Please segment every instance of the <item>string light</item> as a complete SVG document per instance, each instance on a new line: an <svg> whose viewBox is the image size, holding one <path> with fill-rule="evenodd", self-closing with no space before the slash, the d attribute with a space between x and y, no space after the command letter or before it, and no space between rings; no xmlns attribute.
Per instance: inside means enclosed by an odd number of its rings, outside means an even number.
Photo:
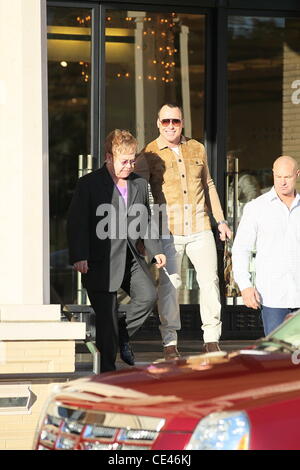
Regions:
<svg viewBox="0 0 300 470"><path fill-rule="evenodd" d="M83 61L79 61L79 65L81 66L81 75L84 81L88 82L90 77L89 72L90 64L87 62ZM80 17L82 16L77 16L76 20L79 25L84 26L90 26L91 19L91 15L86 15L88 16ZM64 61L60 64L64 67L68 66L67 62ZM62 65L65 64L67 65Z"/></svg>
<svg viewBox="0 0 300 470"><path fill-rule="evenodd" d="M91 19L91 16L89 15L85 17L80 17L79 15L76 19L76 20L79 24L84 25L88 23L90 23Z"/></svg>
<svg viewBox="0 0 300 470"><path fill-rule="evenodd" d="M123 78L127 79L130 78L130 73L128 72L124 73L118 73L116 74L116 78L121 79L119 78ZM142 76L137 77L140 79L141 77Z"/></svg>
<svg viewBox="0 0 300 470"><path fill-rule="evenodd" d="M150 68L147 77L148 81L155 81L160 77L164 83L174 83L174 71L176 64L174 60L174 55L178 52L176 48L174 48L175 34L174 27L178 22L178 18L176 13L173 12L161 18L146 16L142 20L150 25L145 24L143 33L144 41L151 41L151 49L153 46L156 51L154 58L148 62ZM78 23L85 24L91 20L91 16L82 17L78 16L77 19ZM131 77L129 72L117 73L115 77L119 79L123 78L128 79ZM86 63L80 63L83 69L82 74L86 82L89 78L89 75L85 69L86 67ZM127 16L120 19L128 23L135 21L135 18ZM113 21L113 17L109 16L105 19L109 22ZM141 49L141 45L136 45L137 50ZM138 75L138 79L141 80L142 76ZM158 52L160 56L157 58Z"/></svg>
<svg viewBox="0 0 300 470"><path fill-rule="evenodd" d="M146 16L143 18L144 26L143 31L144 43L143 45L146 49L154 51L154 57L150 57L148 62L147 71L145 71L145 76L149 82L160 80L166 84L173 83L176 64L174 55L178 52L175 47L175 37L176 31L174 27L178 24L178 18L176 13L170 13L161 18ZM129 72L121 72L114 75L118 79L129 79L131 77ZM135 21L135 18L126 16L119 20L128 22ZM111 22L112 18L107 16L107 21ZM142 80L143 76L139 75L137 80ZM141 49L141 45L136 45L136 49ZM128 27L134 28L134 26L128 25Z"/></svg>
<svg viewBox="0 0 300 470"><path fill-rule="evenodd" d="M80 61L79 64L81 67L81 74L85 82L88 82L90 77L89 73L90 65L89 63L84 61Z"/></svg>

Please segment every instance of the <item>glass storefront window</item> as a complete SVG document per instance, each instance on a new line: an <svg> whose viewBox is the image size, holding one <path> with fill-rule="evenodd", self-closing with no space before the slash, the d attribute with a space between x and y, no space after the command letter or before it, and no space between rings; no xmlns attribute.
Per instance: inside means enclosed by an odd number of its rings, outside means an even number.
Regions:
<svg viewBox="0 0 300 470"><path fill-rule="evenodd" d="M106 133L117 127L130 129L137 137L141 148L157 136L156 120L159 107L165 102L177 102L183 105L185 121L185 134L203 141L204 121L204 78L205 74L204 59L205 16L200 15L169 13L158 13L142 11L123 11L107 10L106 22Z"/></svg>
<svg viewBox="0 0 300 470"><path fill-rule="evenodd" d="M156 120L158 109L165 101L182 103L185 119L185 135L204 141L204 95L205 59L204 54L205 16L201 15L136 11L108 10L106 17L105 42L105 88L106 92L105 129L107 135L113 128L127 128L137 137L140 149L148 142L157 136ZM48 6L48 62L49 96L50 206L51 272L51 302L65 304L86 303L85 291L81 289L80 279L68 263L68 253L66 235L66 215L78 177L94 168L91 154L91 103L92 10L87 8L62 7ZM183 285L180 303L198 303L198 288L190 261L186 258L183 262Z"/></svg>
<svg viewBox="0 0 300 470"><path fill-rule="evenodd" d="M48 27L48 79L49 87L48 91L49 107L49 162L50 184L50 254L51 302L63 304L68 303L77 303L77 276L69 264L66 234L66 215L78 177L82 174L83 160L89 160L91 138L90 134L91 84L91 9L82 8L48 7L47 23Z"/></svg>
<svg viewBox="0 0 300 470"><path fill-rule="evenodd" d="M300 75L299 70L300 50L299 19L293 19L278 17L230 16L228 26L228 125L226 186L227 190L227 217L235 233L245 204L252 199L269 190L273 186L272 169L273 162L279 155L291 155L300 162L299 128L300 124ZM232 278L229 250L225 268L227 301L230 305L235 302L239 303L241 298ZM250 267L255 277L255 259L253 259Z"/></svg>
<svg viewBox="0 0 300 470"><path fill-rule="evenodd" d="M159 135L156 124L158 110L165 102L178 103L183 107L185 126L184 135L203 141L204 131L205 31L205 16L192 14L157 12L108 10L106 16L105 43L106 115L106 134L115 128L127 128L137 137L140 150ZM182 268L182 286L179 299L181 304L198 303L198 288L193 267L186 256L184 258Z"/></svg>

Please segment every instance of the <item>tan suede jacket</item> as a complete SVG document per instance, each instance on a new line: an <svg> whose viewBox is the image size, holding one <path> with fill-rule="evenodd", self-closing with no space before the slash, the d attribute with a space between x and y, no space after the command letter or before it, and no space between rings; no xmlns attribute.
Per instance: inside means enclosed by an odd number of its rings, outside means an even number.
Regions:
<svg viewBox="0 0 300 470"><path fill-rule="evenodd" d="M208 168L206 152L204 146L194 139L188 139L182 136L181 141L177 149L178 153L168 147L160 137L147 145L138 156L136 166L134 171L149 181L155 205L165 205L168 228L175 235L191 235L211 228L209 213L211 213L217 222L224 220L224 216L216 189Z"/></svg>

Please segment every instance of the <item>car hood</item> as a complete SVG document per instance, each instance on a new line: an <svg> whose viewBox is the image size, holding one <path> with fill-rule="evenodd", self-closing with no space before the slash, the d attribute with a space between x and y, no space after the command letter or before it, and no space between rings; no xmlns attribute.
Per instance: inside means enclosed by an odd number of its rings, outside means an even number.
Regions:
<svg viewBox="0 0 300 470"><path fill-rule="evenodd" d="M60 387L57 395L61 400L72 404L90 406L96 409L108 409L125 413L129 412L155 416L167 415L177 417L184 413L185 418L197 419L211 412L232 409L247 409L271 401L284 394L289 396L299 394L300 386L299 367L292 363L290 355L284 354L265 353L253 350L246 350L229 354L225 353L213 353L187 357L182 359L150 365L146 367L125 369L117 372L102 374L70 382Z"/></svg>

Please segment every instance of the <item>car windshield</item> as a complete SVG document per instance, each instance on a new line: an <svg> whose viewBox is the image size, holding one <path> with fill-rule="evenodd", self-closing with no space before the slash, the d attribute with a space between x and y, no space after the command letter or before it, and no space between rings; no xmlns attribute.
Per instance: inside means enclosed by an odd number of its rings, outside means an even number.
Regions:
<svg viewBox="0 0 300 470"><path fill-rule="evenodd" d="M300 348L300 310L299 310L277 328L272 332L264 338L260 339L257 346L258 349L276 350L281 349L290 352Z"/></svg>

